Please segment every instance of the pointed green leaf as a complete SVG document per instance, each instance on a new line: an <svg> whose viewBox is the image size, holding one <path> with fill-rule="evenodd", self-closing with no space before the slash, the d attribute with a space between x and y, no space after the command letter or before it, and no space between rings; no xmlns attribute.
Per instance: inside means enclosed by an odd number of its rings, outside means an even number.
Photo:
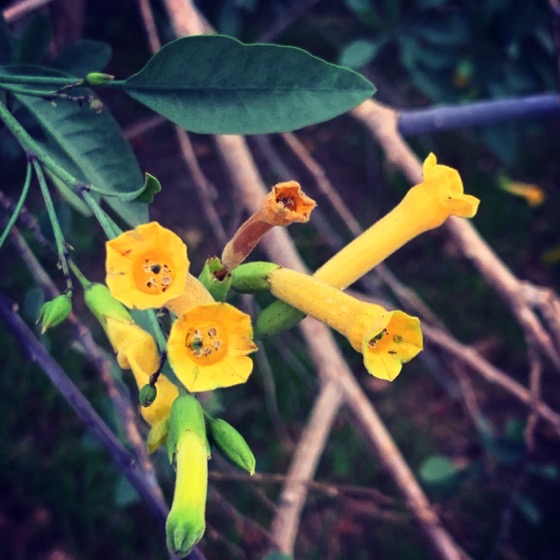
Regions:
<svg viewBox="0 0 560 560"><path fill-rule="evenodd" d="M81 40L64 51L52 62L52 66L56 68L74 75L82 77L90 72L103 70L110 60L112 53L111 47L106 43L90 40Z"/></svg>
<svg viewBox="0 0 560 560"><path fill-rule="evenodd" d="M155 195L160 192L162 188L160 183L158 179L154 176L148 173L145 173L145 180L142 192L137 196L135 200L146 204L150 204L153 202Z"/></svg>
<svg viewBox="0 0 560 560"><path fill-rule="evenodd" d="M216 35L185 37L169 43L151 58L141 71L122 82L113 82L110 86L124 91L132 97L184 128L194 132L216 134L257 134L287 131L330 119L351 109L375 93L375 87L359 73L326 62L298 48L264 44L247 45L229 37Z"/></svg>
<svg viewBox="0 0 560 560"><path fill-rule="evenodd" d="M40 64L47 53L52 37L52 30L50 20L45 14L38 12L32 16L17 44L15 59L17 64Z"/></svg>
<svg viewBox="0 0 560 560"><path fill-rule="evenodd" d="M1 11L0 12L0 64L9 64L12 62L13 46L13 39L8 25Z"/></svg>

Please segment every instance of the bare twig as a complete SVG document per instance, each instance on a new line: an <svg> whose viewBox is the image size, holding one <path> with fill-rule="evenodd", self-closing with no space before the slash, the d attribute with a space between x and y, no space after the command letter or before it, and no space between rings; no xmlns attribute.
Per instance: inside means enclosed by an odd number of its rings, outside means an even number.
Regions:
<svg viewBox="0 0 560 560"><path fill-rule="evenodd" d="M495 100L472 102L467 105L440 106L426 109L400 111L398 117L398 131L404 136L411 136L429 133L435 133L458 128L466 128L476 126L486 126L506 121L510 122L517 119L530 118L560 117L560 96L555 94L540 94L529 96Z"/></svg>
<svg viewBox="0 0 560 560"><path fill-rule="evenodd" d="M168 510L160 494L155 493L151 484L147 483L145 475L132 454L124 448L103 420L66 374L48 353L42 345L16 312L16 306L0 292L0 315L20 346L50 379L64 398L70 405L83 422L94 432L109 452L119 468L128 479L156 516L160 526L164 525Z"/></svg>
<svg viewBox="0 0 560 560"><path fill-rule="evenodd" d="M54 0L21 0L4 9L3 12L4 18L9 22L15 22L35 10L49 4Z"/></svg>

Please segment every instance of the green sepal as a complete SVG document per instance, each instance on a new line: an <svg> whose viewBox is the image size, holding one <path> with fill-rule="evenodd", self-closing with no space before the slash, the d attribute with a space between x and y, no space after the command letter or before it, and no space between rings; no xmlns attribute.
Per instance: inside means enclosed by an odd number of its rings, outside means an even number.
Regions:
<svg viewBox="0 0 560 560"><path fill-rule="evenodd" d="M236 429L223 419L218 418L216 419L206 415L210 441L216 446L223 456L227 459L234 465L248 472L252 475L255 473L256 460L249 446L243 437Z"/></svg>
<svg viewBox="0 0 560 560"><path fill-rule="evenodd" d="M256 341L267 337L276 335L293 327L305 317L305 314L299 310L280 300L276 300L271 304L260 312L255 322L254 329L254 337Z"/></svg>
<svg viewBox="0 0 560 560"><path fill-rule="evenodd" d="M62 294L49 301L45 302L40 309L36 323L42 323L41 333L44 334L47 330L56 326L63 322L69 315L72 309L72 291Z"/></svg>
<svg viewBox="0 0 560 560"><path fill-rule="evenodd" d="M280 267L278 264L260 261L240 265L232 271L232 286L236 291L244 293L266 292L270 290L268 278L269 274Z"/></svg>
<svg viewBox="0 0 560 560"><path fill-rule="evenodd" d="M157 387L153 385L147 384L140 389L139 396L139 402L142 407L147 407L151 406L157 397Z"/></svg>
<svg viewBox="0 0 560 560"><path fill-rule="evenodd" d="M97 283L91 283L85 287L84 298L86 304L90 310L96 317L104 329L106 326L106 317L110 317L116 319L126 321L132 321L132 318L127 308L112 296L109 289L105 284Z"/></svg>
<svg viewBox="0 0 560 560"><path fill-rule="evenodd" d="M193 395L186 394L180 396L173 402L170 413L169 426L169 431L167 439L167 445L168 457L171 464L174 464L177 445L183 433L190 431L197 435L206 447L206 430L203 410L197 399Z"/></svg>
<svg viewBox="0 0 560 560"><path fill-rule="evenodd" d="M142 191L140 193L135 200L139 202L147 204L151 204L154 200L155 194L159 193L162 189L161 184L157 178L149 173L145 173L145 179Z"/></svg>
<svg viewBox="0 0 560 560"><path fill-rule="evenodd" d="M221 260L217 257L212 257L207 259L201 272L198 278L210 293L216 302L217 301L222 302L226 300L228 294L232 283L232 278L231 273L224 268Z"/></svg>
<svg viewBox="0 0 560 560"><path fill-rule="evenodd" d="M114 80L115 77L112 75L100 72L91 72L86 75L85 80L86 84L90 86L102 86Z"/></svg>

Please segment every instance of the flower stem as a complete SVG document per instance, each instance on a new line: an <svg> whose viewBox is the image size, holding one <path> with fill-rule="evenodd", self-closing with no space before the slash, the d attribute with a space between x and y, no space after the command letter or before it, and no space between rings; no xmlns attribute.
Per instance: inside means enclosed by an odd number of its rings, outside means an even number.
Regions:
<svg viewBox="0 0 560 560"><path fill-rule="evenodd" d="M75 263L71 258L68 262L69 267L80 283L83 289L85 290L92 285L92 282L88 280Z"/></svg>
<svg viewBox="0 0 560 560"><path fill-rule="evenodd" d="M122 231L118 226L107 214L101 207L97 200L86 186L82 185L81 191L81 195L84 201L91 210L104 231L108 239L113 239L122 233Z"/></svg>
<svg viewBox="0 0 560 560"><path fill-rule="evenodd" d="M68 264L68 258L67 247L61 227L54 206L45 178L41 165L34 157L31 161L38 180L53 231L59 259L59 263L64 275L68 291L73 290L73 285Z"/></svg>
<svg viewBox="0 0 560 560"><path fill-rule="evenodd" d="M74 86L82 85L84 81L74 77L69 77L37 76L9 74L4 74L0 73L0 87L4 84L15 84L41 86L41 85L48 86L56 86L61 87L73 85Z"/></svg>
<svg viewBox="0 0 560 560"><path fill-rule="evenodd" d="M32 167L30 162L28 162L26 176L22 191L20 197L12 215L9 220L7 225L2 234L0 238L0 248L2 246L9 233L11 229L15 223L20 213L27 196L31 182L32 172Z"/></svg>

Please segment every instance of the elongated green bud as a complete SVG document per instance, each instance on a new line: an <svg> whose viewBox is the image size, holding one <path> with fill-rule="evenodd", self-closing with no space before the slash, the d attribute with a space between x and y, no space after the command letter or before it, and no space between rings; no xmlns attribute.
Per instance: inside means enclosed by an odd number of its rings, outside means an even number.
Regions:
<svg viewBox="0 0 560 560"><path fill-rule="evenodd" d="M214 419L207 415L206 416L210 439L224 456L233 464L253 475L255 472L256 461L254 455L246 441L243 437L236 429L223 419Z"/></svg>
<svg viewBox="0 0 560 560"><path fill-rule="evenodd" d="M182 395L175 400L171 409L169 433L167 442L169 459L176 465L176 482L172 506L166 522L167 545L171 552L182 557L187 555L203 536L205 531L205 510L207 490L208 460L205 425L202 407L192 395Z"/></svg>
<svg viewBox="0 0 560 560"><path fill-rule="evenodd" d="M263 262L253 262L238 266L232 270L232 286L236 291L246 293L264 292L270 290L268 279L268 275L273 271L281 267L275 263Z"/></svg>
<svg viewBox="0 0 560 560"><path fill-rule="evenodd" d="M205 287L216 301L225 301L230 289L232 282L231 273L224 267L221 261L218 257L212 257L207 259L201 273L198 278L199 280Z"/></svg>
<svg viewBox="0 0 560 560"><path fill-rule="evenodd" d="M293 327L305 317L305 314L299 310L280 300L276 300L261 311L257 317L254 328L254 337L257 340L276 335Z"/></svg>
<svg viewBox="0 0 560 560"><path fill-rule="evenodd" d="M157 387L149 384L145 384L141 389L139 393L139 402L142 407L148 407L153 404L153 403L157 397Z"/></svg>
<svg viewBox="0 0 560 560"><path fill-rule="evenodd" d="M72 292L68 292L60 295L51 300L44 303L39 312L36 323L42 323L41 333L44 334L49 329L58 325L66 319L72 310Z"/></svg>
<svg viewBox="0 0 560 560"><path fill-rule="evenodd" d="M106 318L111 317L119 320L132 322L132 318L126 307L114 298L105 284L97 283L93 283L85 288L84 297L85 302L88 307L97 318L103 327L106 328Z"/></svg>
<svg viewBox="0 0 560 560"><path fill-rule="evenodd" d="M86 75L85 80L87 85L92 86L101 86L106 84L114 80L115 76L109 74L97 72L91 72Z"/></svg>

